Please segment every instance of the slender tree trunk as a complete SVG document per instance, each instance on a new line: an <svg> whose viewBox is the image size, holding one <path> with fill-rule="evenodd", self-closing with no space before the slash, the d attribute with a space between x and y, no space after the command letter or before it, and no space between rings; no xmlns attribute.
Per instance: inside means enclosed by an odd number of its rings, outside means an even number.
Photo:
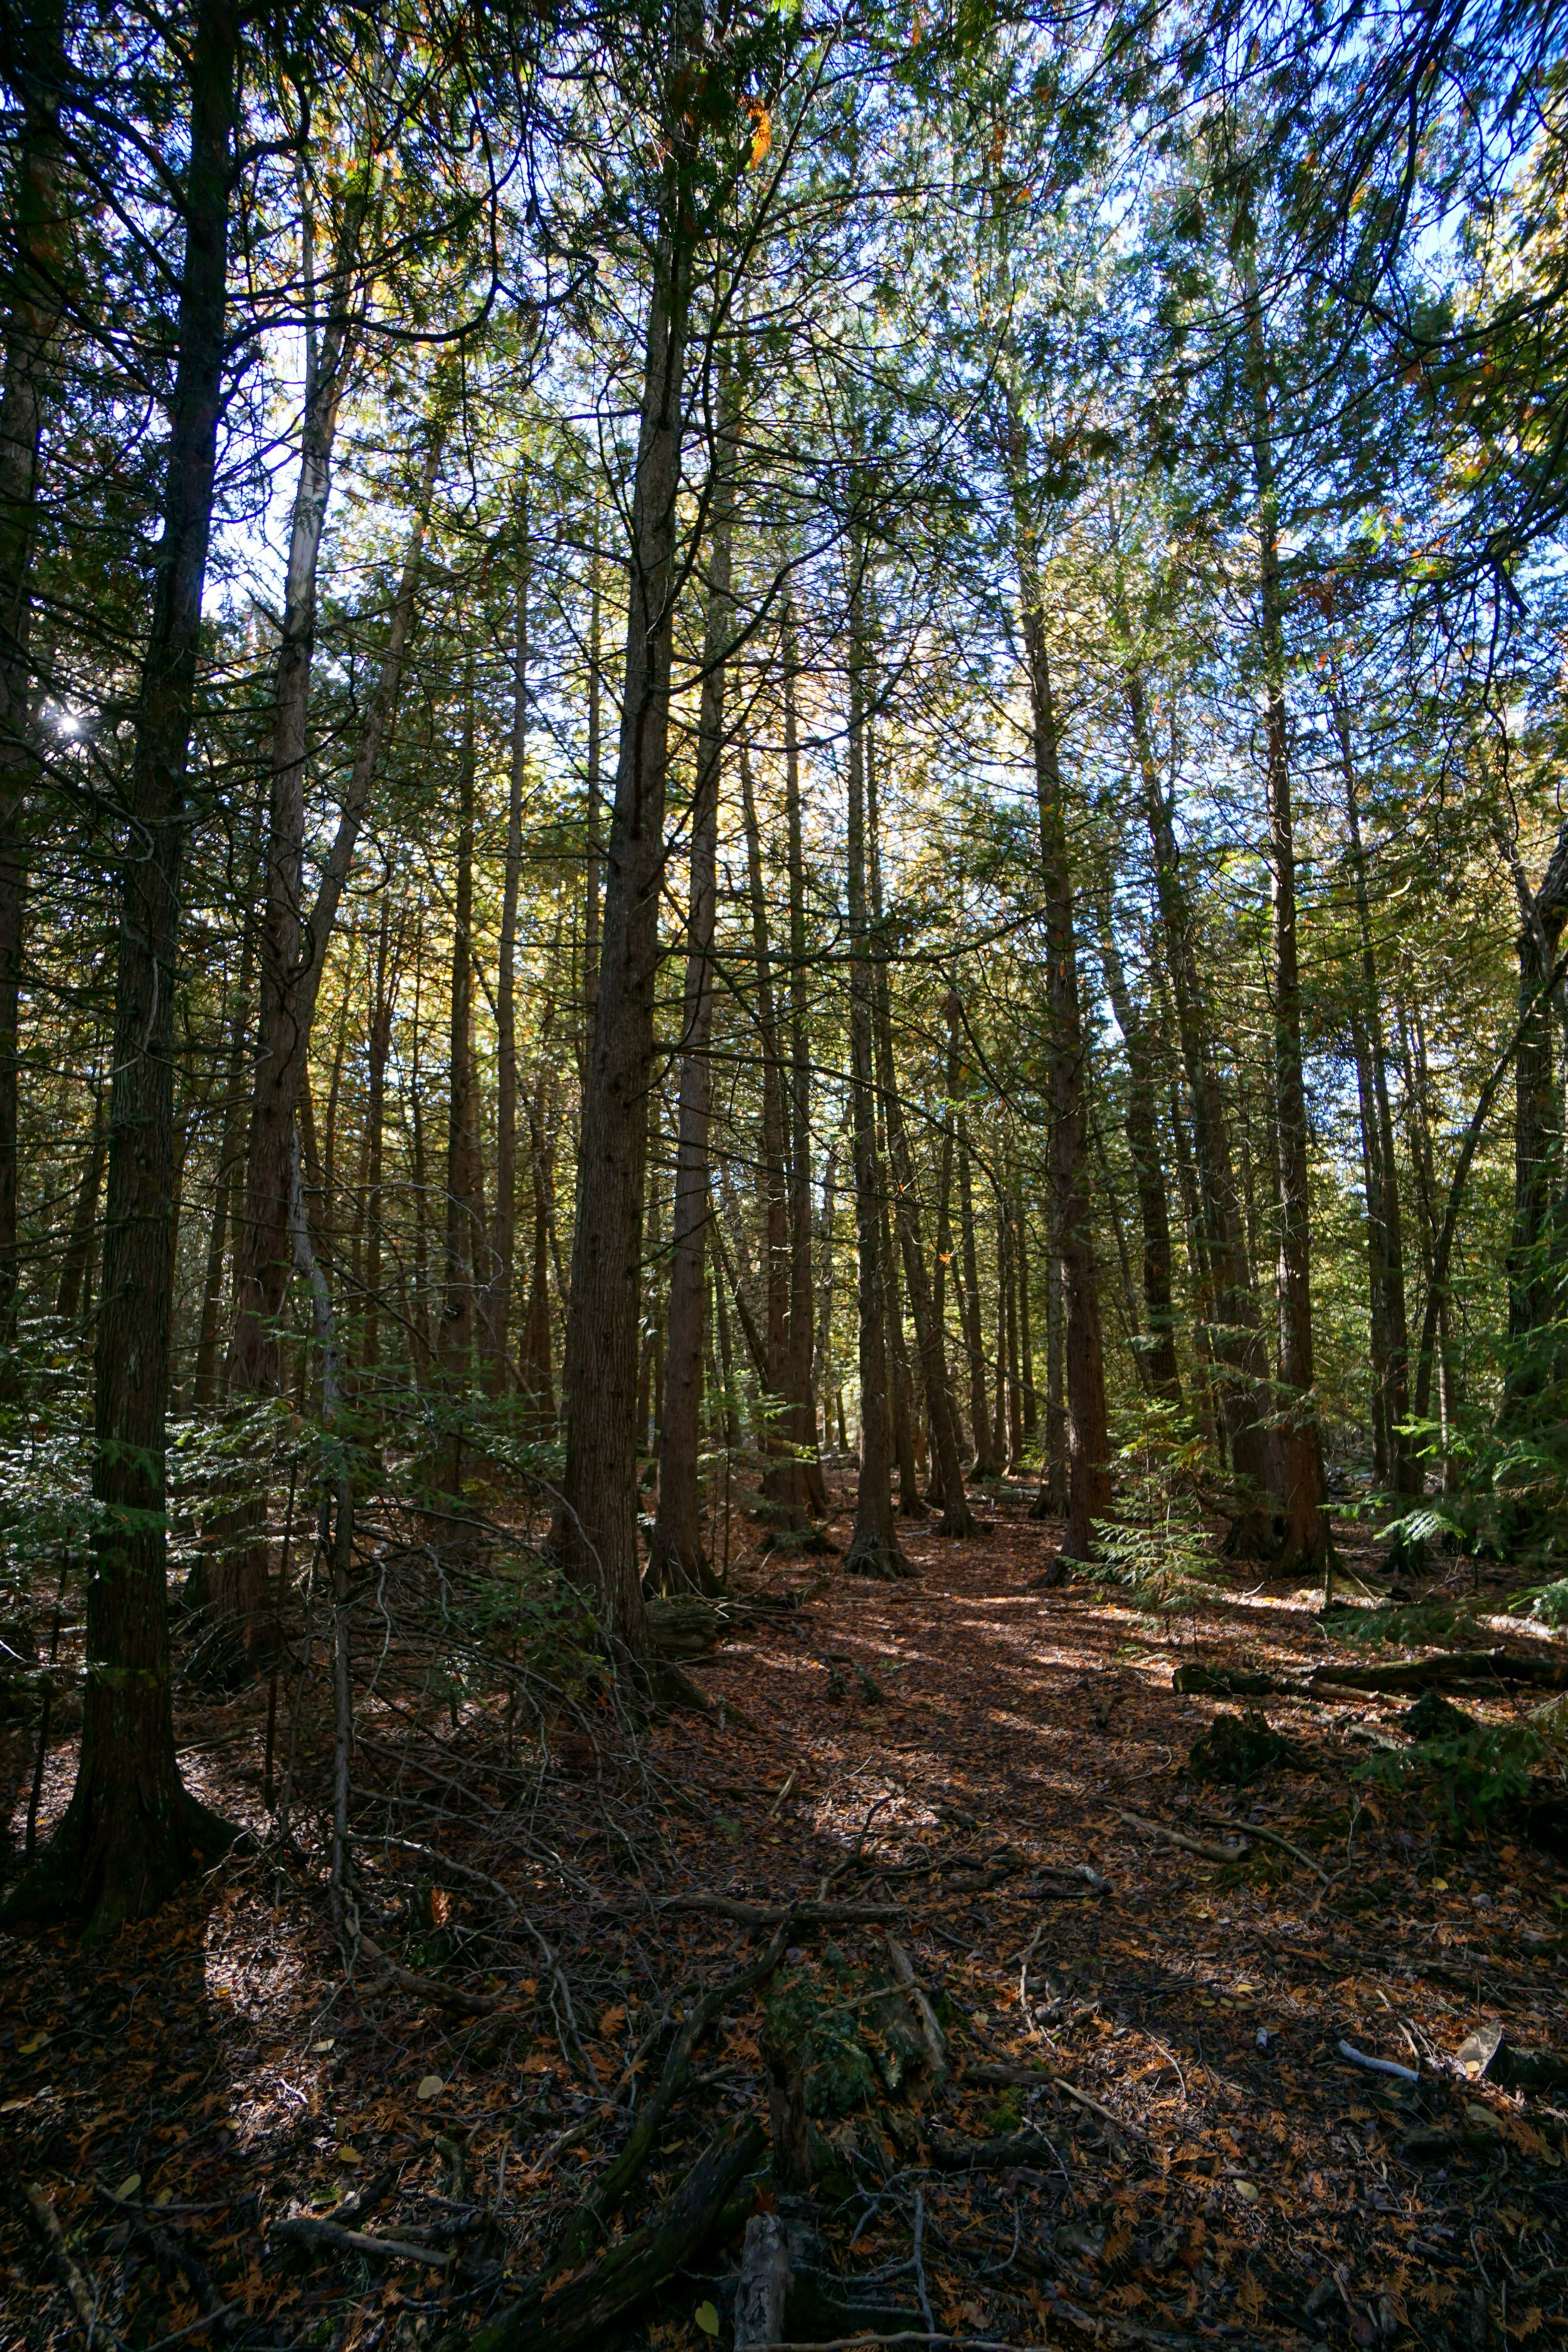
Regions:
<svg viewBox="0 0 1568 2352"><path fill-rule="evenodd" d="M1026 1200L1021 1187L1014 1195L1014 1213L1017 1252L1017 1281L1023 1438L1026 1447L1033 1444L1038 1429L1038 1408L1035 1377L1032 1297L1032 1270Z"/></svg>
<svg viewBox="0 0 1568 2352"><path fill-rule="evenodd" d="M761 1492L784 1524L796 1524L804 1515L804 1485L792 1446L789 1407L791 1267L785 1126L785 1084L758 816L748 747L742 740L740 759L755 985L755 1008L762 1079L762 1111L758 1174L763 1247L763 1297L766 1353L763 1440L764 1461Z"/></svg>
<svg viewBox="0 0 1568 2352"><path fill-rule="evenodd" d="M684 358L691 283L690 257L672 234L660 246L648 307L645 373L632 505L627 632L620 742L608 843L598 993L583 1107L578 1191L563 1379L566 1439L563 1499L554 1528L554 1545L569 1573L595 1593L608 1633L619 1650L640 1656L647 1636L637 1525L638 1320L649 1080L653 1063L655 996L659 959L658 907L663 868L677 518L684 427Z"/></svg>
<svg viewBox="0 0 1568 2352"><path fill-rule="evenodd" d="M521 1384L529 1402L529 1425L535 1436L548 1436L555 1423L549 1277L552 1228L553 1152L547 1050L554 1007L547 1004L541 1032L541 1049L530 1116L532 1202L531 1264Z"/></svg>
<svg viewBox="0 0 1568 2352"><path fill-rule="evenodd" d="M1134 1010L1111 925L1110 908L1100 908L1101 957L1109 997L1124 1043L1128 1069L1125 1128L1137 1192L1142 1244L1142 1288L1148 1339L1142 1361L1153 1394L1179 1406L1182 1393L1176 1350L1167 1180L1162 1160L1152 1044L1142 1015Z"/></svg>
<svg viewBox="0 0 1568 2352"><path fill-rule="evenodd" d="M898 1541L891 1490L892 1413L889 1369L882 1178L877 1142L873 951L868 931L866 818L866 749L863 543L857 531L851 535L848 750L848 908L850 943L851 1109L857 1238L861 1434L856 1515L845 1565L849 1571L888 1579L911 1572Z"/></svg>
<svg viewBox="0 0 1568 2352"><path fill-rule="evenodd" d="M459 774L458 826L450 993L445 1275L441 1354L448 1423L439 1448L437 1486L455 1496L460 1489L463 1445L462 1400L472 1374L476 1326L477 1276L483 1264L483 1229L478 1164L478 1106L473 1057L473 857L475 822L475 752L474 662L470 652L464 684L464 718Z"/></svg>
<svg viewBox="0 0 1568 2352"><path fill-rule="evenodd" d="M89 1288L89 1276L105 1154L105 1089L101 1077L95 1079L91 1133L76 1195L67 1247L62 1260L56 1303L56 1316L68 1326L74 1326L85 1311Z"/></svg>
<svg viewBox="0 0 1568 2352"><path fill-rule="evenodd" d="M811 1062L805 880L796 684L797 654L792 607L786 601L783 634L784 744L790 945L789 1014L791 1063L789 1076L790 1156L789 1186L790 1264L788 1392L792 1407L790 1434L798 1468L798 1492L806 1508L823 1516L828 1498L817 1451L816 1415L813 1387L814 1343L811 1183Z"/></svg>
<svg viewBox="0 0 1568 2352"><path fill-rule="evenodd" d="M394 1023L396 974L392 957L390 899L384 894L377 940L374 1002L368 1050L364 1207L365 1244L363 1272L364 1310L361 1358L363 1371L374 1378L379 1368L381 1294L384 1276L385 1086Z"/></svg>
<svg viewBox="0 0 1568 2352"><path fill-rule="evenodd" d="M1273 951L1273 1075L1279 1150L1278 1294L1279 1382L1300 1400L1292 1412L1281 1417L1276 1438L1285 1528L1281 1565L1304 1573L1331 1572L1332 1530L1326 1514L1321 1432L1315 1399L1311 1303L1309 1166L1310 1137L1303 1066L1294 834L1285 683L1285 646L1279 550L1279 499L1272 445L1265 328L1250 254L1244 262L1253 461L1258 505L1260 627L1264 678Z"/></svg>
<svg viewBox="0 0 1568 2352"><path fill-rule="evenodd" d="M1364 1188L1367 1204L1366 1224L1369 1312L1370 1411L1373 1453L1373 1477L1381 1487L1392 1486L1394 1459L1390 1444L1391 1431L1389 1403L1391 1350L1386 1312L1385 1228L1383 1207L1386 1179L1378 1129L1368 1042L1360 1007L1352 1003L1349 1010L1352 1050L1356 1066Z"/></svg>
<svg viewBox="0 0 1568 2352"><path fill-rule="evenodd" d="M179 291L176 363L152 612L134 720L117 952L103 1282L95 1356L93 1493L98 1510L88 1586L82 1731L76 1789L49 1847L4 1906L7 1925L68 1907L86 1915L98 1936L153 1909L192 1868L210 1860L232 1834L184 1790L174 1756L166 1608L165 1419L170 1368L170 1284L174 1209L174 1029L189 754L227 341L226 281L234 145L239 108L239 16L226 0L200 0L191 23L189 155L182 197L184 255Z"/></svg>
<svg viewBox="0 0 1568 2352"><path fill-rule="evenodd" d="M298 698L309 691L309 667L300 668L295 635L287 628L279 662L256 1069L247 1143L243 1215L237 1241L235 1322L225 1370L230 1395L262 1396L277 1392L280 1375L274 1329L294 1264L289 1213L291 1135L307 1063L321 980L342 895L349 877L370 792L395 715L410 632L429 505L445 436L447 394L442 391L433 412L416 507L380 669L342 800L334 838L306 926L302 922L304 713ZM236 1512L230 1535L214 1560L213 1596L218 1614L238 1631L253 1654L263 1624L268 1553L262 1526L254 1507ZM302 583L299 627L314 626L315 543L305 531L300 563L310 555L308 600Z"/></svg>
<svg viewBox="0 0 1568 2352"><path fill-rule="evenodd" d="M1191 1110L1201 1239L1199 1336L1220 1380L1226 1454L1241 1498L1229 1539L1230 1549L1245 1556L1270 1557L1279 1542L1268 1500L1270 1465L1262 1422L1267 1407L1268 1368L1258 1323L1258 1301L1249 1276L1226 1121L1172 809L1153 759L1142 675L1130 660L1123 676L1152 853L1157 898L1177 1031Z"/></svg>
<svg viewBox="0 0 1568 2352"><path fill-rule="evenodd" d="M977 1245L966 1109L961 1100L957 1114L957 1150L963 1280L961 1304L970 1378L971 1421L974 1437L973 1473L980 1480L994 1477L999 1472L990 1418L980 1295Z"/></svg>
<svg viewBox="0 0 1568 2352"><path fill-rule="evenodd" d="M246 862L247 905L242 929L240 970L230 1028L229 1046L224 1085L226 1106L221 1131L213 1213L205 1272L193 1389L193 1407L199 1412L211 1407L216 1396L226 1256L244 1146L246 1050L255 971L257 929L254 898L259 848L259 836L253 835L252 850Z"/></svg>
<svg viewBox="0 0 1568 2352"><path fill-rule="evenodd" d="M593 523L587 662L587 720L584 989L584 1068L591 1045L602 951L602 562L600 510L595 499Z"/></svg>
<svg viewBox="0 0 1568 2352"><path fill-rule="evenodd" d="M1042 1494L1046 1516L1067 1517L1068 1491L1068 1426L1065 1378L1065 1320L1059 1225L1053 1188L1047 1190L1047 1474Z"/></svg>
<svg viewBox="0 0 1568 2352"><path fill-rule="evenodd" d="M522 811L527 766L529 709L529 593L531 560L525 490L520 494L521 557L516 598L512 725L497 991L497 1140L495 1210L491 1231L493 1267L486 1309L487 1381L491 1395L503 1394L510 1384L509 1349L516 1233L518 1069L516 1041L516 949L521 861Z"/></svg>
<svg viewBox="0 0 1568 2352"><path fill-rule="evenodd" d="M1378 1253L1384 1356L1381 1389L1391 1483L1398 1494L1418 1496L1424 1491L1425 1476L1420 1459L1402 1429L1409 1415L1409 1344L1403 1224L1388 1076L1382 991L1373 933L1365 855L1361 834L1358 795L1348 712L1336 700L1335 716L1342 759L1361 954L1366 1062L1369 1088L1367 1134L1375 1139L1375 1156L1368 1161L1377 1179ZM1369 1221L1373 1205L1369 1192Z"/></svg>
<svg viewBox="0 0 1568 2352"><path fill-rule="evenodd" d="M1089 1559L1094 1549L1094 1522L1110 1512L1110 1447L1099 1296L1088 1201L1085 1077L1087 1055L1079 992L1072 885L1056 714L1048 661L1023 425L1015 398L1010 419L1010 461L1015 514L1015 538L1031 709L1047 940L1054 1197L1058 1204L1065 1315L1066 1380L1068 1420L1068 1509L1064 1550L1068 1559Z"/></svg>
<svg viewBox="0 0 1568 2352"><path fill-rule="evenodd" d="M733 421L728 387L720 386L721 425L715 453L697 761L691 821L689 880L664 1412L661 1425L658 1499L648 1570L649 1581L659 1591L718 1589L701 1538L700 1441L707 1286L707 1235L712 1214L709 1157L710 1099L710 1046L713 1008L713 944L717 898L717 843L730 644L733 627L731 557L734 502ZM755 813L743 764L748 836L755 866ZM753 924L758 919L753 873ZM759 952L765 960L765 929Z"/></svg>
<svg viewBox="0 0 1568 2352"><path fill-rule="evenodd" d="M60 120L64 57L63 0L37 0L19 16L11 79L21 102L7 256L0 415L0 1395L14 1395L18 1283L17 1185L18 1036L22 955L28 856L28 797L37 771L32 721L34 679L31 642L41 442L52 351L62 309L66 250Z"/></svg>

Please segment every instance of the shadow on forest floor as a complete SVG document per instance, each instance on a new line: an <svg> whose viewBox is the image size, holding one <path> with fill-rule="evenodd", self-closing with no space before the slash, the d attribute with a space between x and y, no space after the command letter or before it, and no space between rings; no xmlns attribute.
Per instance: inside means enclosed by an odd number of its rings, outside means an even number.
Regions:
<svg viewBox="0 0 1568 2352"><path fill-rule="evenodd" d="M802 1929L783 1974L856 2076L842 2098L822 2071L812 2142L817 2219L839 2268L957 2340L1384 2344L1498 2347L1561 2327L1567 2098L1464 2079L1454 2053L1489 2019L1519 2048L1567 2050L1560 1870L1506 1826L1459 1832L1420 1796L1355 1780L1409 1699L1352 1693L1262 1701L1288 1760L1237 1791L1194 1780L1188 1751L1227 1703L1174 1690L1181 1662L1280 1673L1334 1655L1310 1597L1236 1568L1227 1597L1163 1630L1086 1585L1034 1589L1058 1535L1006 1492L984 1538L961 1546L909 1527L910 1583L860 1584L827 1562L739 1559L736 1591L761 1602L691 1674L712 1704L629 1731L591 1713L527 1723L496 1694L366 1654L354 1774L363 1931L412 1977L400 1986L364 1956L347 1981L323 1895L331 1727L319 1682L304 1693L293 1843L233 1857L163 1914L91 1956L63 1936L4 1947L8 1994L0 2037L0 2160L52 2205L108 2341L339 2348L457 2345L530 2275L570 2205L590 2195L663 2063L675 2013L762 1948L734 1908L821 1895L849 1907L904 1906L896 1932L940 2018L953 2073L940 2089L913 2064L894 2095L876 2079L887 1944L876 1921ZM721 2018L626 2210L640 2220L728 2116L768 2113L766 2062L784 2029L750 1992ZM188 1775L208 1802L261 1830L265 1685L180 1713ZM1 2208L4 2343L39 2347L82 2338L62 2272L16 2189ZM605 2346L725 2343L743 2210ZM277 2227L291 2214L338 2220L430 2251L424 2264ZM1218 1815L1275 1832L1228 1863L1160 1840L1142 1822L1212 1846ZM68 1740L51 1754L45 1816L63 1804L74 1759ZM1340 2043L1419 2074L1414 2085L1347 2062ZM465 2017L418 1990L422 1975L486 2011ZM654 1906L700 1891L731 1912ZM1478 1708L1500 1722L1520 1711L1500 1691Z"/></svg>

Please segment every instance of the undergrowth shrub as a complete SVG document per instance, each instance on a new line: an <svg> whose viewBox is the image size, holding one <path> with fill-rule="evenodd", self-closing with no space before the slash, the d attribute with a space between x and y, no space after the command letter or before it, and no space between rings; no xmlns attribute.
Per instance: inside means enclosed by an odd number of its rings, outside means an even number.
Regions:
<svg viewBox="0 0 1568 2352"><path fill-rule="evenodd" d="M1125 1439L1113 1454L1119 1516L1094 1522L1098 1556L1088 1570L1097 1581L1126 1589L1142 1608L1163 1614L1195 1608L1212 1597L1222 1580L1202 1510L1199 1490L1215 1471L1211 1447L1191 1418L1179 1407L1163 1400L1144 1400L1137 1409Z"/></svg>

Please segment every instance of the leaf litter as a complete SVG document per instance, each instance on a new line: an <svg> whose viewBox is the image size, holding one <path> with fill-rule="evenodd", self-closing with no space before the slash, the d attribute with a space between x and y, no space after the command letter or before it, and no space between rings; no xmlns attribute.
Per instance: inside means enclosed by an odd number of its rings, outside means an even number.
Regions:
<svg viewBox="0 0 1568 2352"><path fill-rule="evenodd" d="M1032 2344L1505 2347L1562 2333L1568 2101L1561 1870L1520 1804L1458 1811L1422 1774L1366 1769L1408 1748L1409 1690L1306 1692L1310 1669L1366 1656L1308 1596L1240 1567L1173 1631L1084 1583L1042 1583L1058 1532L1005 1490L984 1538L960 1546L914 1526L903 1537L917 1578L874 1585L780 1554L742 1563L721 1646L686 1662L707 1708L555 1727L532 1772L514 1725L397 1685L394 1662L357 1711L353 1817L362 1949L346 1969L323 1891L331 1721L301 1705L300 1789L289 1843L268 1840L259 1761L265 1685L215 1703L188 1694L176 1727L193 1785L258 1838L166 1910L94 1953L64 1936L6 1943L0 2154L26 2193L3 2207L5 2342L204 2343L361 2352L466 2345L569 2275L581 2302L617 2253L655 2240L717 2132L761 2149L693 2251L582 2341L652 2347L731 2342L747 2222L778 2210L805 2231L787 2340ZM1505 1733L1523 1720L1522 1695L1501 1684L1461 1692L1471 1725ZM51 1752L46 1811L65 1801L73 1756ZM1283 1683L1237 1709L1221 1688Z"/></svg>

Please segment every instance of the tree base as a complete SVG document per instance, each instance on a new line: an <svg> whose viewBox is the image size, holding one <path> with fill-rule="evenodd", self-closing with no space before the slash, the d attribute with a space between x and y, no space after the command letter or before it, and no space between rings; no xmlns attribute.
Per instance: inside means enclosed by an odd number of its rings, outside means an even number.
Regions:
<svg viewBox="0 0 1568 2352"><path fill-rule="evenodd" d="M656 1524L648 1562L642 1580L645 1599L676 1595L699 1595L709 1599L722 1596L725 1588L699 1545L683 1547L676 1538L661 1535Z"/></svg>
<svg viewBox="0 0 1568 2352"><path fill-rule="evenodd" d="M1284 1524L1282 1517L1261 1508L1248 1508L1237 1513L1222 1544L1222 1556L1228 1559L1248 1559L1269 1564L1279 1562L1283 1553Z"/></svg>
<svg viewBox="0 0 1568 2352"><path fill-rule="evenodd" d="M155 1912L189 1879L221 1860L241 1832L210 1811L177 1782L168 1801L148 1806L138 1790L121 1792L118 1802L95 1804L80 1781L48 1845L0 1906L0 1928L16 1931L80 1919L86 1942L107 1941L125 1925Z"/></svg>
<svg viewBox="0 0 1568 2352"><path fill-rule="evenodd" d="M944 1508L934 1532L938 1535L963 1540L978 1538L984 1531L982 1523L975 1517L966 1500L952 1508Z"/></svg>
<svg viewBox="0 0 1568 2352"><path fill-rule="evenodd" d="M917 1572L892 1538L867 1537L853 1538L845 1560L846 1572L879 1580L892 1581L912 1578Z"/></svg>

